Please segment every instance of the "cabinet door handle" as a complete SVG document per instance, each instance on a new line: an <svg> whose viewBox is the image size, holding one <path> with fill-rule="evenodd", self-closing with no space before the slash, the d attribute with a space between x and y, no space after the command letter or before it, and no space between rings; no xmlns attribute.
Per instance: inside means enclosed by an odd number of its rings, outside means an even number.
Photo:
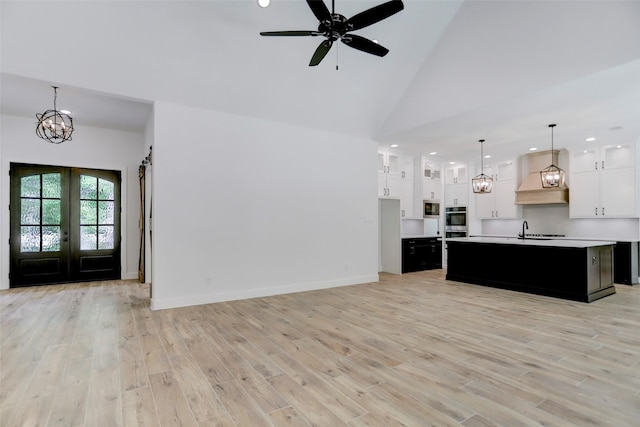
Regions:
<svg viewBox="0 0 640 427"><path fill-rule="evenodd" d="M495 217L498 218L499 216L499 214L497 210L495 212Z"/></svg>
<svg viewBox="0 0 640 427"><path fill-rule="evenodd" d="M402 171L402 177L404 180L405 176L405 171Z"/></svg>
<svg viewBox="0 0 640 427"><path fill-rule="evenodd" d="M605 207L602 207L602 214L604 217L605 213Z"/></svg>
<svg viewBox="0 0 640 427"><path fill-rule="evenodd" d="M401 210L401 216L404 217L405 217L405 210Z"/></svg>
<svg viewBox="0 0 640 427"><path fill-rule="evenodd" d="M595 170L598 170L598 164L596 160L595 165Z"/></svg>
<svg viewBox="0 0 640 427"><path fill-rule="evenodd" d="M604 164L604 160L602 160L601 164L601 168L604 169L605 168Z"/></svg>
<svg viewBox="0 0 640 427"><path fill-rule="evenodd" d="M596 206L595 210L595 214L597 217L598 213L598 209Z"/></svg>

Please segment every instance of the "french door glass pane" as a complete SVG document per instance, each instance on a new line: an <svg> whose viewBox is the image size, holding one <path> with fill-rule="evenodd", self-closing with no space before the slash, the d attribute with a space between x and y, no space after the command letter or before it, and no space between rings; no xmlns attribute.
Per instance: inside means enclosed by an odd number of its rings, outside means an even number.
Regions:
<svg viewBox="0 0 640 427"><path fill-rule="evenodd" d="M20 247L22 252L60 251L61 198L61 173L50 173L26 176L20 178L20 224L21 228Z"/></svg>
<svg viewBox="0 0 640 427"><path fill-rule="evenodd" d="M42 197L47 198L60 199L61 195L61 174L57 173L52 173L48 174L42 174Z"/></svg>
<svg viewBox="0 0 640 427"><path fill-rule="evenodd" d="M60 226L42 226L42 252L61 251L60 240L61 234L61 230Z"/></svg>
<svg viewBox="0 0 640 427"><path fill-rule="evenodd" d="M110 249L115 249L115 184L110 181L86 175L82 175L80 185L80 198L81 250Z"/></svg>
<svg viewBox="0 0 640 427"><path fill-rule="evenodd" d="M114 226L98 226L98 249L114 249Z"/></svg>
<svg viewBox="0 0 640 427"><path fill-rule="evenodd" d="M80 223L83 225L95 225L97 222L97 211L96 213L97 202L93 200L82 200L80 203Z"/></svg>
<svg viewBox="0 0 640 427"><path fill-rule="evenodd" d="M115 196L115 187L114 183L103 179L99 179L99 191L98 198L101 200L114 200Z"/></svg>
<svg viewBox="0 0 640 427"><path fill-rule="evenodd" d="M40 203L40 199L21 199L21 224L26 225L39 225L41 220Z"/></svg>
<svg viewBox="0 0 640 427"><path fill-rule="evenodd" d="M41 242L40 228L39 226L21 226L21 252L40 252L40 240Z"/></svg>
<svg viewBox="0 0 640 427"><path fill-rule="evenodd" d="M40 197L40 175L33 175L29 176L21 177L21 197Z"/></svg>
<svg viewBox="0 0 640 427"><path fill-rule="evenodd" d="M97 226L81 226L80 229L81 234L80 245L80 250L93 250L97 249Z"/></svg>
<svg viewBox="0 0 640 427"><path fill-rule="evenodd" d="M80 199L91 199L95 200L97 197L97 185L98 179L95 177L85 175L81 175L80 190Z"/></svg>
<svg viewBox="0 0 640 427"><path fill-rule="evenodd" d="M98 224L114 224L114 201L101 201L97 203L99 208L98 211Z"/></svg>
<svg viewBox="0 0 640 427"><path fill-rule="evenodd" d="M61 220L61 200L52 200L46 199L42 201L42 208L43 212L42 223L48 225L59 225Z"/></svg>

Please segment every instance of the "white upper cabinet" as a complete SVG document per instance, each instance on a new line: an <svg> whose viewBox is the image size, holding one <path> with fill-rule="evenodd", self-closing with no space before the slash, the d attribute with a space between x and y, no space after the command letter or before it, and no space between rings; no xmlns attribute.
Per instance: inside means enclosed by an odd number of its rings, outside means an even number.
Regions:
<svg viewBox="0 0 640 427"><path fill-rule="evenodd" d="M400 156L389 152L379 151L378 154L378 197L395 198L400 198L402 189L402 176Z"/></svg>
<svg viewBox="0 0 640 427"><path fill-rule="evenodd" d="M467 182L467 165L449 165L445 170L445 185L449 185L465 183Z"/></svg>
<svg viewBox="0 0 640 427"><path fill-rule="evenodd" d="M414 218L414 165L412 157L404 156L400 158L401 172L401 195L400 199L401 217L406 218Z"/></svg>
<svg viewBox="0 0 640 427"><path fill-rule="evenodd" d="M442 196L442 185L440 163L429 158L422 158L422 194L424 200L441 200Z"/></svg>
<svg viewBox="0 0 640 427"><path fill-rule="evenodd" d="M570 217L577 218L638 217L637 155L635 143L598 146L592 146L582 150L572 152L570 156Z"/></svg>
<svg viewBox="0 0 640 427"><path fill-rule="evenodd" d="M515 204L516 199L517 181L517 162L511 160L487 165L484 170L484 174L490 176L494 180L492 192L487 194L474 194L476 209L476 217L482 219L518 219L522 217L522 207Z"/></svg>
<svg viewBox="0 0 640 427"><path fill-rule="evenodd" d="M444 196L445 206L468 206L468 197L469 187L467 182L468 178L468 170L467 165L459 164L461 165L450 165L445 168L444 177Z"/></svg>

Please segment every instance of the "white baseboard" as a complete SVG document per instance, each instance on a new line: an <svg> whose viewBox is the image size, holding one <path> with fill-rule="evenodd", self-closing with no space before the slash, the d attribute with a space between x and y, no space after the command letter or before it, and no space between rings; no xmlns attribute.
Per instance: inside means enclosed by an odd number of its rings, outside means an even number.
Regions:
<svg viewBox="0 0 640 427"><path fill-rule="evenodd" d="M246 291L215 293L207 294L193 295L182 297L165 299L151 298L150 307L153 310L157 310L190 306L246 299L278 295L299 292L331 288L379 281L379 274L345 278L320 282L314 282L285 286L246 290Z"/></svg>
<svg viewBox="0 0 640 427"><path fill-rule="evenodd" d="M138 272L132 272L134 273L129 273L121 274L121 276L122 280L126 280L137 279L138 277Z"/></svg>

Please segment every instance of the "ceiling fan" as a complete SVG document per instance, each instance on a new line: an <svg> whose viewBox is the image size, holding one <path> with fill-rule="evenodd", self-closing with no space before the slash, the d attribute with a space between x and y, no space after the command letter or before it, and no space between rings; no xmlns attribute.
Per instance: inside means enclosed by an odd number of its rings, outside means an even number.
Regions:
<svg viewBox="0 0 640 427"><path fill-rule="evenodd" d="M348 19L343 15L335 13L335 0L332 0L332 12L329 11L323 0L306 0L311 10L319 21L318 31L282 31L260 32L261 36L322 36L326 38L316 49L308 66L317 66L328 53L334 41L339 39L348 46L367 53L382 57L390 51L376 42L349 32L364 28L389 17L404 9L403 1L399 0L392 0L361 12Z"/></svg>

